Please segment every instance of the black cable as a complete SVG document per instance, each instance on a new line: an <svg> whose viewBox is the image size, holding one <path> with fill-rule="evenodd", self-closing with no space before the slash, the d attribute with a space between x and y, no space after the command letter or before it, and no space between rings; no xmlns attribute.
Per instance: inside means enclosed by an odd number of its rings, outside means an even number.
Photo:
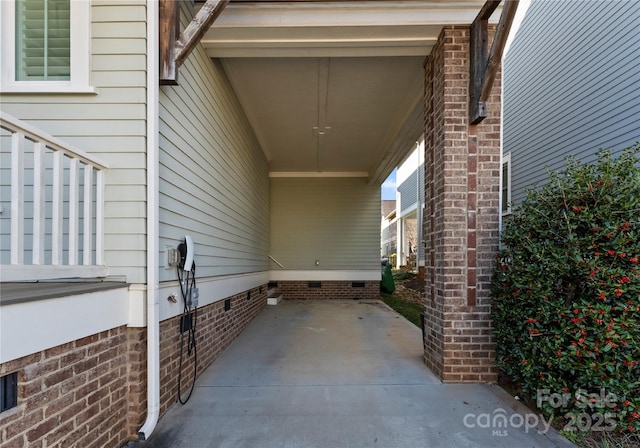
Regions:
<svg viewBox="0 0 640 448"><path fill-rule="evenodd" d="M186 278L183 278L180 264L177 268L177 273L184 305L180 331L180 345L179 368L177 391L179 402L184 405L190 398L194 390L197 374L197 353L196 336L197 306L192 308L192 300L186 300L191 298L192 290L196 287L195 274L195 261L190 271L187 271ZM181 389L183 366L184 338L185 333L184 328L186 326L187 318L190 324L188 328L187 354L190 355L193 351L194 359L194 365L193 380L187 397L183 400L181 393Z"/></svg>

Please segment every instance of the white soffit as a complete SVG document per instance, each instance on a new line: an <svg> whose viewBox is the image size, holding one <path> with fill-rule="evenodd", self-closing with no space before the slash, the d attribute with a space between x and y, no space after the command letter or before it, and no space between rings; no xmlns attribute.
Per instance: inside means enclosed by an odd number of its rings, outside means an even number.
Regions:
<svg viewBox="0 0 640 448"><path fill-rule="evenodd" d="M272 177L295 176L339 177L356 173L374 183L381 183L393 169L414 147L424 130L422 114L423 66L444 25L470 25L484 4L484 0L461 1L449 0L422 1L418 0L359 1L232 1L200 41L211 58L221 58L226 72L269 162ZM499 18L500 7L494 17Z"/></svg>
<svg viewBox="0 0 640 448"><path fill-rule="evenodd" d="M238 2L229 4L202 39L202 43L210 57L267 57L396 56L427 56L444 25L471 24L485 0L463 1L440 0L436 1L397 0L390 1L300 2Z"/></svg>

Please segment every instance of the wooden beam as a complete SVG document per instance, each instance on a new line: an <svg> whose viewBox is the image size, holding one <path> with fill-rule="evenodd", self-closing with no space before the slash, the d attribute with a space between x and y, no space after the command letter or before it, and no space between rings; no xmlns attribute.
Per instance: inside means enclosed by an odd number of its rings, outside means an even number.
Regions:
<svg viewBox="0 0 640 448"><path fill-rule="evenodd" d="M160 85L178 85L178 68L175 62L175 44L179 36L179 4L178 0L160 0L159 7L159 60L160 66L159 79Z"/></svg>
<svg viewBox="0 0 640 448"><path fill-rule="evenodd" d="M504 48L518 4L518 0L506 0L503 9L491 49L487 58L488 24L488 20L500 3L500 0L487 0L471 26L470 35L470 74L469 97L469 124L476 124L482 121L487 115L486 105L496 73L501 61Z"/></svg>
<svg viewBox="0 0 640 448"><path fill-rule="evenodd" d="M481 89L480 102L485 102L488 100L495 77L495 75L501 62L505 46L518 5L519 0L506 0L493 41L487 64L485 75L484 75Z"/></svg>
<svg viewBox="0 0 640 448"><path fill-rule="evenodd" d="M176 50L175 62L177 66L182 65L188 56L229 2L229 0L207 0L187 27L180 38L175 44L175 52Z"/></svg>
<svg viewBox="0 0 640 448"><path fill-rule="evenodd" d="M474 22L481 20L488 20L497 8L501 2L501 0L487 0L479 12Z"/></svg>
<svg viewBox="0 0 640 448"><path fill-rule="evenodd" d="M486 118L486 104L480 104L480 98L481 88L486 66L488 31L488 20L478 15L471 26L470 33L470 73L469 96L469 104L470 124L476 124L478 117Z"/></svg>

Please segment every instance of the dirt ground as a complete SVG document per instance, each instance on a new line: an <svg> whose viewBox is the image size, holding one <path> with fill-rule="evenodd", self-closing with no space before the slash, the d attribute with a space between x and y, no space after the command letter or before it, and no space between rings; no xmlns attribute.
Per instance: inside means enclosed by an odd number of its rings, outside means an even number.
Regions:
<svg viewBox="0 0 640 448"><path fill-rule="evenodd" d="M395 285L396 289L392 295L413 303L424 304L426 299L426 285L425 280L419 278L417 274L407 273L405 280L395 280Z"/></svg>

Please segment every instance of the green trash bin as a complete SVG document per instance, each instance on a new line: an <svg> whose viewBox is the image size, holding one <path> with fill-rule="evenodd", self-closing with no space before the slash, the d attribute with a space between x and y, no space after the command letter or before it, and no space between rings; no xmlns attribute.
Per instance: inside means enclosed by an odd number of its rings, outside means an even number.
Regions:
<svg viewBox="0 0 640 448"><path fill-rule="evenodd" d="M381 291L390 294L395 291L395 284L390 265L387 264L382 266L382 270Z"/></svg>

